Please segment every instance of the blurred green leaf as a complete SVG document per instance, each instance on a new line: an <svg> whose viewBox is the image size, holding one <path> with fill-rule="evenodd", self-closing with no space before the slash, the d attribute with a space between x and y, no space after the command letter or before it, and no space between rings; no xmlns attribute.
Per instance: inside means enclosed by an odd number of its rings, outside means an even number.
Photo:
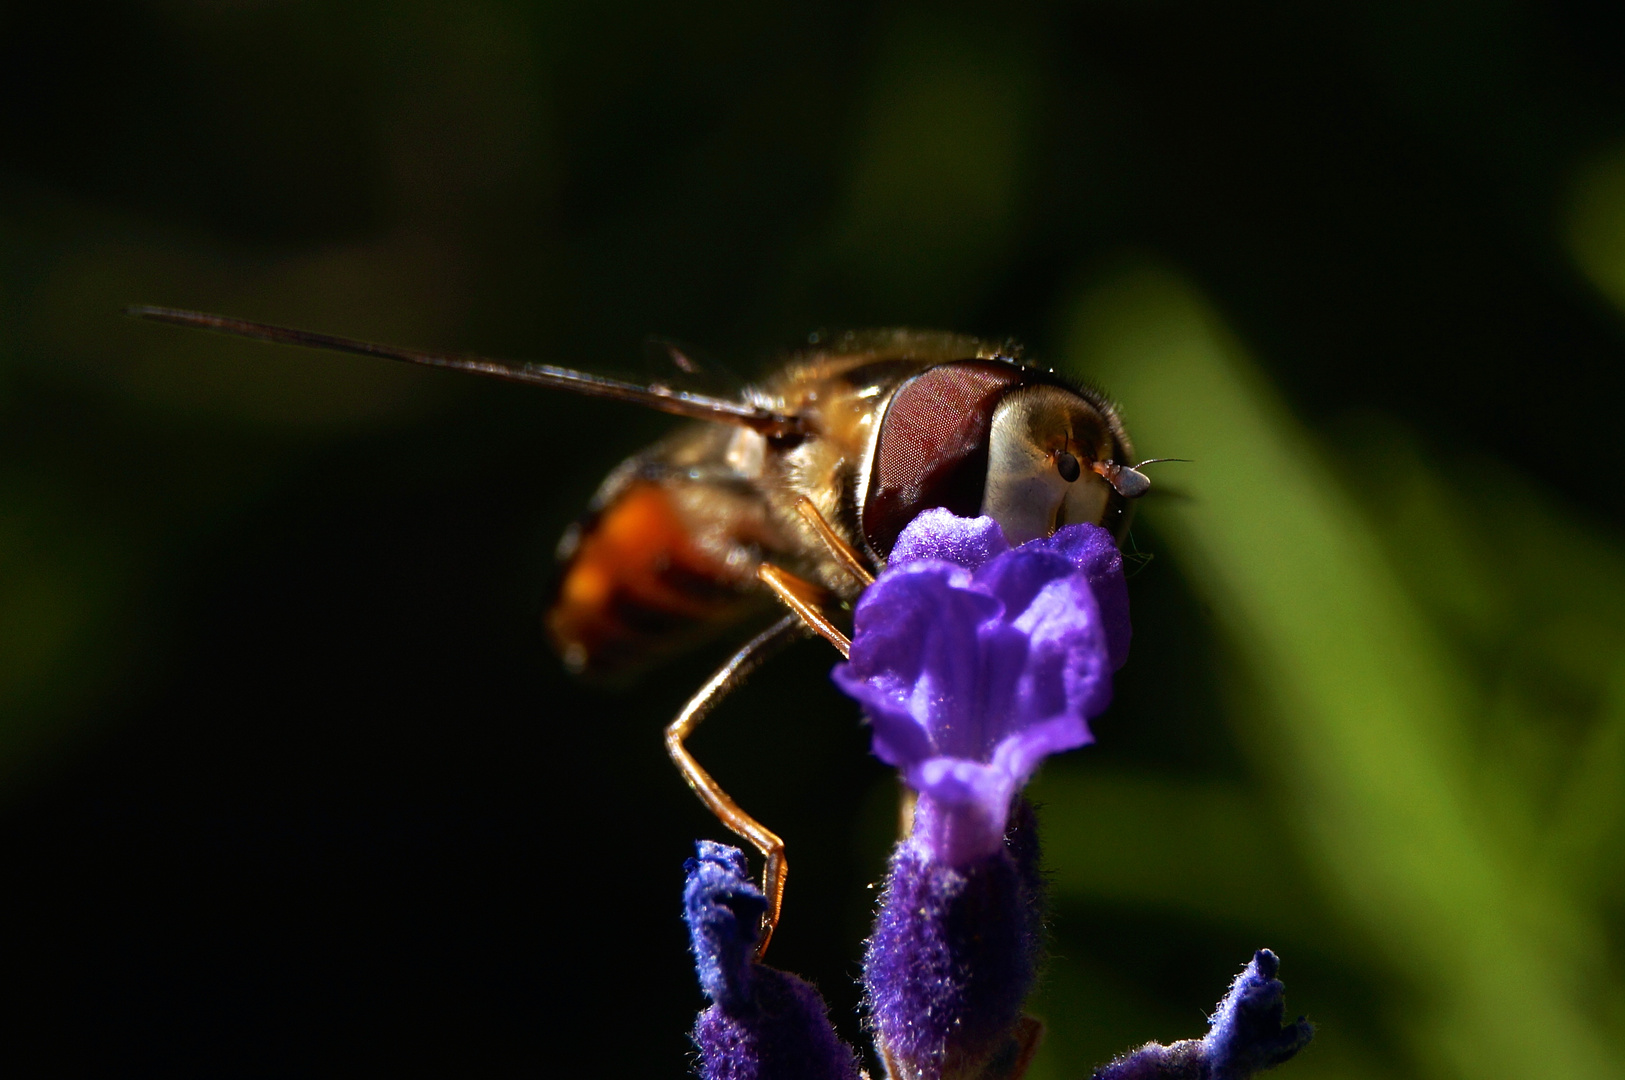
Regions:
<svg viewBox="0 0 1625 1080"><path fill-rule="evenodd" d="M1569 183L1564 239L1572 258L1594 287L1618 310L1625 310L1625 146L1615 145L1595 153L1575 169Z"/></svg>
<svg viewBox="0 0 1625 1080"><path fill-rule="evenodd" d="M1045 771L1029 790L1042 815L1046 867L1052 872L1051 887L1057 900L1101 900L1241 926L1278 944L1282 936L1313 941L1317 914L1289 858L1283 858L1277 824L1251 793L1235 785L1181 780L1163 776L1109 774L1069 761Z"/></svg>
<svg viewBox="0 0 1625 1080"><path fill-rule="evenodd" d="M1619 756L1620 666L1625 653L1625 552L1592 529L1559 513L1535 485L1488 461L1439 462L1391 426L1382 422L1358 424L1345 440L1350 476L1395 570L1421 608L1472 669L1485 700L1476 749L1481 805L1495 819L1502 843L1522 845L1521 857L1594 888L1618 871L1624 851L1604 840L1625 810L1625 764Z"/></svg>
<svg viewBox="0 0 1625 1080"><path fill-rule="evenodd" d="M1069 356L1075 369L1098 375L1135 407L1127 418L1145 453L1195 458L1177 483L1189 499L1146 503L1182 567L1209 602L1260 696L1251 709L1237 709L1238 730L1255 763L1293 805L1287 818L1329 898L1354 931L1348 940L1375 942L1382 961L1411 987L1413 999L1394 1003L1396 1024L1410 1033L1419 1062L1443 1073L1469 1077L1595 1077L1619 1070L1618 1051L1576 994L1590 980L1602 947L1593 913L1518 858L1488 822L1472 779L1472 735L1484 704L1460 662L1442 642L1391 569L1375 536L1306 433L1292 419L1203 300L1173 273L1141 266L1084 293L1070 315Z"/></svg>
<svg viewBox="0 0 1625 1080"><path fill-rule="evenodd" d="M1621 662L1613 678L1606 710L1577 755L1552 821L1548 844L1548 864L1586 894L1618 902L1624 899L1621 877L1625 867L1625 759L1625 662Z"/></svg>

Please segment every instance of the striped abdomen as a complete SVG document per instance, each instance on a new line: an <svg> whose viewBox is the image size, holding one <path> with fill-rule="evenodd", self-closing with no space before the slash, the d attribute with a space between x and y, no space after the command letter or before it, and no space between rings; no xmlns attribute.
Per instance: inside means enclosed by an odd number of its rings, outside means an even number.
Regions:
<svg viewBox="0 0 1625 1080"><path fill-rule="evenodd" d="M635 478L616 484L563 544L563 565L557 591L546 621L553 644L572 671L611 676L670 652L740 618L763 601L752 587L759 551L752 526L759 514L740 514L739 495L696 482Z"/></svg>

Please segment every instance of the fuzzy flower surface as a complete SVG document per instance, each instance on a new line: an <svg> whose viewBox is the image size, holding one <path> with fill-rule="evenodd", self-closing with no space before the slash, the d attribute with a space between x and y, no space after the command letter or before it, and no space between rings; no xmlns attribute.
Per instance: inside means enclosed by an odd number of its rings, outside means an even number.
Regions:
<svg viewBox="0 0 1625 1080"><path fill-rule="evenodd" d="M827 1007L817 989L797 976L765 966L753 959L767 899L749 878L744 855L738 848L700 840L696 856L685 863L684 911L701 987L713 1003L697 1019L693 1035L699 1054L698 1071L703 1080L860 1080L856 1053L838 1037L828 1018Z"/></svg>
<svg viewBox="0 0 1625 1080"><path fill-rule="evenodd" d="M873 750L921 794L917 835L936 860L961 867L1000 850L1013 800L1046 756L1092 742L1088 721L1110 702L1112 673L1126 660L1130 631L1121 557L1108 531L1086 523L1065 527L1049 538L1011 549L992 518L962 519L945 510L930 510L917 517L901 534L886 570L856 605L850 660L833 671L835 683L861 703L873 726Z"/></svg>
<svg viewBox="0 0 1625 1080"><path fill-rule="evenodd" d="M962 1077L995 1080L1021 1076L1037 1047L1042 1025L1021 1014L1042 956L1044 890L1032 806L1018 799L1002 850L958 868L934 859L926 845L913 838L899 844L893 854L874 929L864 959L865 1007L891 1080L945 1080Z"/></svg>
<svg viewBox="0 0 1625 1080"><path fill-rule="evenodd" d="M1304 1017L1284 1026L1284 985L1276 976L1280 959L1268 949L1261 949L1233 982L1228 993L1209 1020L1210 1029L1204 1038L1185 1040L1166 1046L1152 1042L1098 1070L1092 1080L1242 1080L1289 1060L1313 1039L1313 1027Z"/></svg>

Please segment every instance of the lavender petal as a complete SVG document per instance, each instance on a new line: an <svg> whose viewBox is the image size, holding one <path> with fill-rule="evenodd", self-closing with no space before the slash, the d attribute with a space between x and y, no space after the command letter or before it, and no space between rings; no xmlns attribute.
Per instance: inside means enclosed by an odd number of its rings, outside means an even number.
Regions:
<svg viewBox="0 0 1625 1080"><path fill-rule="evenodd" d="M971 570L1011 548L1001 529L990 517L962 518L943 508L934 508L921 512L900 534L889 557L889 566L896 566L924 560L946 561Z"/></svg>

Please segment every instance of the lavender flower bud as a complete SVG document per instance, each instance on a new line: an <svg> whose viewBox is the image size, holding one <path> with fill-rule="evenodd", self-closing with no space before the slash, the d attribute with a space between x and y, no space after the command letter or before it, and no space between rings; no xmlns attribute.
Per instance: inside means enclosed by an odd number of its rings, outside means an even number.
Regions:
<svg viewBox="0 0 1625 1080"><path fill-rule="evenodd" d="M1203 1039L1182 1040L1166 1047L1152 1042L1098 1070L1092 1080L1242 1080L1289 1060L1311 1040L1314 1028L1303 1017L1283 1027L1284 984L1274 977L1280 962L1273 952L1262 948L1237 978L1209 1021L1211 1029Z"/></svg>
<svg viewBox="0 0 1625 1080"><path fill-rule="evenodd" d="M714 1004L700 1013L692 1036L699 1050L699 1075L706 1080L859 1080L856 1052L839 1038L829 1021L827 1007L818 991L800 978L756 962L754 956L766 903L765 895L750 881L744 856L737 848L700 840L696 857L686 861L685 914L701 987Z"/></svg>
<svg viewBox="0 0 1625 1080"><path fill-rule="evenodd" d="M891 1074L898 1080L1019 1076L1036 1046L1040 1026L1020 1013L1040 962L1042 939L1042 890L1031 808L1023 801L1015 810L1010 839L996 851L961 866L939 860L918 832L895 849L874 933L865 952L864 979L869 1021Z"/></svg>

